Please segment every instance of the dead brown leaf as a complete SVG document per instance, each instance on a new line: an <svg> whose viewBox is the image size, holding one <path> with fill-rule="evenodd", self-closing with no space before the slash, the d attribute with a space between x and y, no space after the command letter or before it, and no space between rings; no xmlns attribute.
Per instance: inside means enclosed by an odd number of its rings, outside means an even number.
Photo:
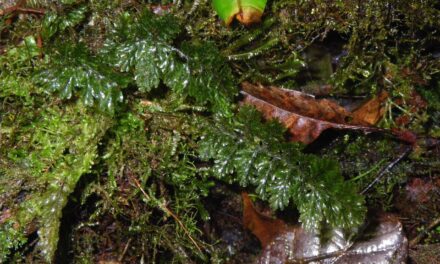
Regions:
<svg viewBox="0 0 440 264"><path fill-rule="evenodd" d="M346 234L341 230L336 229L329 232L329 237L325 239L317 233L309 232L298 226L289 226L281 220L267 217L256 211L247 194L243 194L243 198L244 206L243 219L245 227L249 228L259 239L263 247L262 253L255 263L316 263L325 264L330 263L334 264L351 263L405 263L407 255L407 240L403 233L402 226L396 217L388 214L379 216L376 221L366 228L367 232L361 235L354 241L348 239Z"/></svg>
<svg viewBox="0 0 440 264"><path fill-rule="evenodd" d="M367 101L352 113L352 124L365 125L374 125L381 119L385 112L385 108L384 104L385 100L389 97L388 93L386 91L382 91L381 93Z"/></svg>
<svg viewBox="0 0 440 264"><path fill-rule="evenodd" d="M282 221L278 219L272 218L262 214L255 209L252 202L249 197L247 193L242 193L243 205L243 223L244 227L248 229L258 238L264 248L274 239L282 233L286 231L287 225Z"/></svg>
<svg viewBox="0 0 440 264"><path fill-rule="evenodd" d="M352 114L336 103L326 99L316 99L312 96L297 91L282 89L272 86L265 87L261 85L256 85L245 82L242 85L242 93L244 97L243 103L255 106L263 114L266 119L271 119L276 118L287 127L291 136L291 140L308 144L312 142L325 130L330 128L337 129L341 129L360 130L366 132L378 131L373 127L365 126L357 124L352 124L348 122L352 117ZM358 123L367 123L362 121L361 116L357 120Z"/></svg>
<svg viewBox="0 0 440 264"><path fill-rule="evenodd" d="M6 221L12 217L12 214L10 209L5 209L7 210L3 210L0 214L0 224L2 224L6 222Z"/></svg>

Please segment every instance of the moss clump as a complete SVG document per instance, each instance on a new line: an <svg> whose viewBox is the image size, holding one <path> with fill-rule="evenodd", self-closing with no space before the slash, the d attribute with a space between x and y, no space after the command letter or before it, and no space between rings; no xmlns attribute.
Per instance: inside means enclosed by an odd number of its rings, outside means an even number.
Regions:
<svg viewBox="0 0 440 264"><path fill-rule="evenodd" d="M296 207L300 213L299 219L310 228L334 226L349 228L361 224L365 210L363 198L356 192L369 182L382 164L392 159L400 145L384 137L373 142L365 138L335 140L332 147L319 149L327 158L316 156L316 149L287 143L279 123L263 123L254 109L237 110L239 83L244 80L257 81L339 98L364 97L386 89L390 95L386 104L386 114L379 126L410 129L433 137L439 134L439 80L438 49L439 7L435 0L378 3L353 1L271 1L261 25L249 29L237 24L228 29L220 23L208 1L181 0L170 6L158 5L156 0L141 4L135 1L60 1L29 0L24 13L10 12L0 18L0 261L54 262L67 258L95 262L102 260L177 262L220 262L222 253L213 245L216 239L201 231L210 217L201 199L209 196L209 189L217 179L251 189L277 209ZM438 164L431 149L413 154L407 162L400 164L367 197L367 204L388 207L391 190L403 183L408 173L423 168L424 175L431 173Z"/></svg>

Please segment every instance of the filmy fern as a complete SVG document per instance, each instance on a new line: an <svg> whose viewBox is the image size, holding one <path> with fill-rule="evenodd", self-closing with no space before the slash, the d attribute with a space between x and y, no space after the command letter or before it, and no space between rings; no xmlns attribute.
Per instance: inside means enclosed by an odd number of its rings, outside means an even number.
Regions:
<svg viewBox="0 0 440 264"><path fill-rule="evenodd" d="M42 23L42 37L47 40L56 34L56 33L61 32L67 29L75 26L79 24L85 18L85 14L87 10L87 6L81 6L69 12L64 15L61 15L55 12L47 12Z"/></svg>
<svg viewBox="0 0 440 264"><path fill-rule="evenodd" d="M224 114L229 112L230 99L237 93L234 86L232 73L226 62L214 45L209 43L199 44L184 42L180 48L173 46L173 42L180 33L180 26L176 18L170 15L158 16L147 10L139 16L132 16L124 13L113 27L111 35L104 44L104 52L122 72L132 72L137 85L142 92L148 92L158 87L161 81L173 91L183 95L187 95L194 99L197 104L211 106L214 111L218 111Z"/></svg>
<svg viewBox="0 0 440 264"><path fill-rule="evenodd" d="M108 66L102 62L102 58L92 55L83 44L61 44L49 54L50 63L45 70L38 72L36 76L36 82L40 84L49 92L58 92L61 99L69 99L78 94L82 99L85 105L89 106L93 105L96 101L101 109L106 111L113 112L115 103L123 99L120 88L125 86L125 79L120 75L115 72Z"/></svg>
<svg viewBox="0 0 440 264"><path fill-rule="evenodd" d="M326 226L349 228L359 226L363 221L365 210L363 197L357 194L355 186L344 180L339 171L338 164L332 160L320 158L316 156L302 153L300 146L292 143L286 143L283 134L284 130L281 125L275 122L262 123L260 114L254 108L244 107L232 124L224 120L218 120L217 125L211 128L201 141L200 152L202 158L206 160L213 159L214 163L212 172L216 177L232 183L236 182L243 186L255 186L257 194L264 200L268 200L273 209L284 209L293 201L300 213L300 220L307 229L314 229Z"/></svg>
<svg viewBox="0 0 440 264"><path fill-rule="evenodd" d="M194 98L198 104L202 105L206 102L211 102L212 106L214 112L220 112L224 114L228 112L230 107L230 103L237 92L235 87L234 78L231 69L224 58L220 53L213 43L189 43L187 42L182 44L182 50L189 59L188 64L191 75L188 84L188 86L184 92Z"/></svg>

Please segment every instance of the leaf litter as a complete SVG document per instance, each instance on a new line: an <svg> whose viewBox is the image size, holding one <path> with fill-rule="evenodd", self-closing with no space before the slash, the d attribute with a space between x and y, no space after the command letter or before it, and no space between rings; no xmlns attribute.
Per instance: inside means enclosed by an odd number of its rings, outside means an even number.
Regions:
<svg viewBox="0 0 440 264"><path fill-rule="evenodd" d="M325 235L315 232L306 231L302 227L289 225L279 219L275 219L262 214L256 210L247 193L243 193L243 224L247 228L258 238L262 245L263 249L261 255L255 262L260 264L271 263L277 264L288 263L334 263L338 264L343 263L403 263L408 255L407 248L408 242L403 232L403 227L397 217L390 214L384 214L376 217L373 222L368 225L355 237L346 234L344 230L338 229L327 230Z"/></svg>
<svg viewBox="0 0 440 264"><path fill-rule="evenodd" d="M350 112L335 102L327 99L315 99L313 96L297 91L282 89L272 86L266 87L245 82L243 82L241 93L244 97L242 104L254 105L262 113L266 119L277 119L289 130L290 140L306 144L310 144L320 136L327 129L347 130L360 131L366 133L378 132L383 133L390 134L405 142L411 143L415 143L415 135L409 131L391 130L385 130L371 125L376 123L384 113L382 103L388 96L385 92L367 101L356 110L352 112Z"/></svg>

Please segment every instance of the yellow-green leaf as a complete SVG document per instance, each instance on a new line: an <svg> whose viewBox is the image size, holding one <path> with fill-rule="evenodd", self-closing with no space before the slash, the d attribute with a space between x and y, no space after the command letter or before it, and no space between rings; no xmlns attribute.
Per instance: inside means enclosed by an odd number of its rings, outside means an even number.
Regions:
<svg viewBox="0 0 440 264"><path fill-rule="evenodd" d="M266 5L267 0L213 0L213 4L214 8L220 17L228 26L235 18L245 25L249 25L260 22L263 13Z"/></svg>

